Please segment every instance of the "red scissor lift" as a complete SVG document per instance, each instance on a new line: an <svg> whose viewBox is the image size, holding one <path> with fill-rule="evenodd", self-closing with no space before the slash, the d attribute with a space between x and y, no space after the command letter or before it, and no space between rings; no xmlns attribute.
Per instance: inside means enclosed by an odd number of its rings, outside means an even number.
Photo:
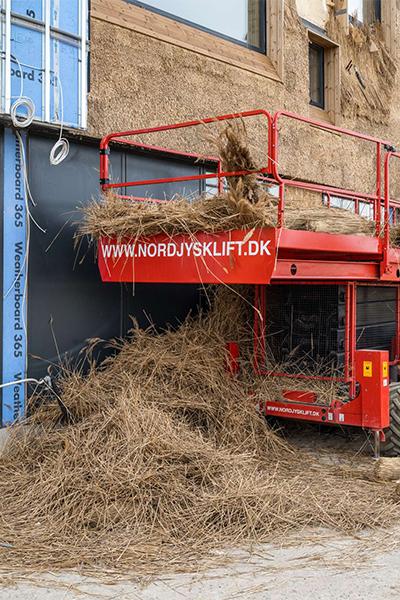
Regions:
<svg viewBox="0 0 400 600"><path fill-rule="evenodd" d="M122 182L110 181L110 143L123 144L150 151L196 159L198 155L143 143L136 138L148 134L162 133L219 122L255 117L265 119L268 129L266 144L268 158L266 165L256 171L265 184L278 186L277 227L248 231L238 230L213 234L199 233L189 236L181 235L171 238L161 235L139 241L102 239L99 243L99 267L103 281L131 281L151 283L196 283L255 284L254 335L254 367L256 376L284 377L294 384L283 391L280 399L266 400L262 407L266 415L329 424L357 426L374 432L376 452L382 442L386 453L400 455L400 399L397 369L400 358L400 251L390 246L390 226L400 212L396 201L390 198L390 166L393 159L400 157L389 142L284 111L272 115L263 109L204 119L110 134L103 138L100 149L100 182L102 190L119 192L123 189L189 181L216 180L220 192L226 178L249 174L249 171L224 172L218 160L209 156L215 172ZM284 118L347 138L361 140L375 149L376 190L373 195L326 185L291 179L279 173L279 125ZM375 222L375 236L344 235L285 229L285 192L289 187L321 194L328 206L336 198L352 200L355 207L368 205ZM304 357L318 348L319 355L334 359L340 366L335 373L323 374L302 369L279 372L268 367L268 354L274 342L280 353L290 353L305 340L312 340L304 350ZM316 391L305 391L304 380L333 380L347 392L328 404L320 402ZM121 194L128 201L162 202L167 200L143 198ZM226 340L231 351L233 371L238 350L234 342Z"/></svg>

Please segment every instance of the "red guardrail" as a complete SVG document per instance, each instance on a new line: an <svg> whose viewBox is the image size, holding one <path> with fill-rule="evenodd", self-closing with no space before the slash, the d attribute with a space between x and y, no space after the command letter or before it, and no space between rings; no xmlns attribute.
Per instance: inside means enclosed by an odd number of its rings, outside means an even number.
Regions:
<svg viewBox="0 0 400 600"><path fill-rule="evenodd" d="M279 214L278 222L283 225L284 219L284 211L285 197L284 190L285 186L294 187L327 194L328 196L332 195L336 195L344 198L362 200L373 204L374 209L374 218L376 225L376 236L380 234L381 211L379 209L383 199L382 196L381 174L382 152L383 149L391 148L391 143L369 135L343 128L326 122L322 122L287 111L277 111L273 117L272 130L272 140L271 144L273 161L272 162L272 171L274 179L280 184L280 191ZM376 164L375 175L376 187L375 194L370 194L323 184L315 184L303 181L294 180L284 176L279 171L279 121L282 117L298 121L319 129L361 140L371 143L376 147Z"/></svg>
<svg viewBox="0 0 400 600"><path fill-rule="evenodd" d="M278 220L278 227L284 226L285 199L285 187L293 187L325 194L329 206L332 196L353 200L356 208L361 202L372 204L376 236L381 236L381 206L384 210L383 246L382 259L385 270L388 264L390 207L389 188L389 161L392 156L400 157L400 153L396 153L390 142L369 135L339 127L332 124L315 120L287 111L278 111L273 116L266 110L260 109L159 126L110 133L100 141L100 184L103 191L114 189L179 182L217 179L219 193L223 188L223 178L258 173L264 180L279 185ZM329 185L297 180L283 175L279 168L279 123L284 118L294 120L322 130L358 139L375 146L375 193L365 193ZM266 118L268 126L267 143L267 164L254 171L223 171L218 157L185 152L126 139L141 135L171 131L237 119L242 119L259 116ZM133 147L212 162L216 163L216 173L208 173L122 182L111 182L109 168L110 142L125 144ZM384 158L384 194L382 197L382 157L384 151L388 151ZM145 199L132 196L120 196L138 200ZM164 202L165 200L145 198L154 202ZM308 163L304 158L304 167Z"/></svg>
<svg viewBox="0 0 400 600"><path fill-rule="evenodd" d="M360 201L372 204L376 236L381 236L382 206L384 213L384 221L382 245L381 276L386 272L389 262L389 228L391 203L389 186L390 182L390 161L392 157L400 158L400 152L396 152L390 143L378 138L305 117L286 111L278 111L273 117L266 109L249 111L161 126L111 133L103 138L100 145L100 182L102 190L116 189L166 183L213 179L217 179L219 192L223 187L223 178L257 173L270 183L279 185L278 226L284 227L285 197L285 187L295 187L327 195L328 205L332 196L354 200L356 207ZM284 118L301 122L316 128L363 141L375 146L375 193L366 193L324 184L320 184L291 179L280 172L279 165L279 122ZM266 165L254 171L237 171L223 172L218 158L183 152L164 147L154 146L126 139L140 135L163 132L235 119L240 119L257 116L266 117L268 126ZM209 161L216 163L216 173L120 182L111 182L109 171L110 142L125 144L138 148ZM350 394L352 398L355 391L354 358L356 349L355 336L355 297L354 284L348 281L346 289L346 325L344 375L336 380L350 383ZM261 374L263 369L259 366L264 364L265 342L265 332L260 325L258 316L255 320L255 370ZM262 314L265 309L262 296L256 286L255 305L258 313ZM398 315L398 328L400 325L400 300L398 299L397 309ZM397 345L396 358L400 351ZM274 373L274 375L288 375L281 373ZM121 196L125 198L135 198L131 196ZM302 161L307 164L306 156ZM382 184L382 165L383 169L383 187ZM164 201L145 198L152 201Z"/></svg>
<svg viewBox="0 0 400 600"><path fill-rule="evenodd" d="M264 174L270 174L272 166L271 159L271 134L272 116L268 111L260 109L236 113L166 125L127 131L110 133L101 140L100 147L100 184L103 191L110 189L131 187L178 182L214 179L218 179L218 190L222 191L224 177L238 176L255 173ZM164 132L236 119L243 119L258 116L266 117L268 123L267 146L267 164L263 167L253 171L232 171L226 172L222 171L219 158L172 150L164 147L154 146L122 139L124 138L147 134ZM110 145L112 141L131 145L140 148L150 149L182 156L217 162L217 173L184 176L111 183L109 177L109 165Z"/></svg>

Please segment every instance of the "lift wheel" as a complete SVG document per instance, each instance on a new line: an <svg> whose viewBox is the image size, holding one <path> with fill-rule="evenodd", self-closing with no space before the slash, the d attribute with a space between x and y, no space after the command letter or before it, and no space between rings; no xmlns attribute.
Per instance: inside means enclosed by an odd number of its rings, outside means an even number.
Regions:
<svg viewBox="0 0 400 600"><path fill-rule="evenodd" d="M385 434L386 438L385 442L381 442L381 454L385 456L392 456L390 457L400 456L400 382L390 384L390 424L389 428L385 430Z"/></svg>

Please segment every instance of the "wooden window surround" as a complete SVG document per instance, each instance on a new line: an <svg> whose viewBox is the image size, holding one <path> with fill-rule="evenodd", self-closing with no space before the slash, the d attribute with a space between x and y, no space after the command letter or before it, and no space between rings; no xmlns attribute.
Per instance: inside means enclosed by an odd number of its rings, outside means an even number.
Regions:
<svg viewBox="0 0 400 600"><path fill-rule="evenodd" d="M314 43L324 48L324 109L311 105L309 112L311 118L322 121L326 121L338 125L340 121L340 49L339 45L324 36L318 34L311 30L308 30L308 35L310 42Z"/></svg>
<svg viewBox="0 0 400 600"><path fill-rule="evenodd" d="M234 43L170 18L122 0L92 0L91 17L97 19L123 27L162 41L175 45L208 57L281 82L283 69L283 9L284 0L266 0L266 21L267 53L263 54L238 45Z"/></svg>
<svg viewBox="0 0 400 600"><path fill-rule="evenodd" d="M385 44L388 49L393 55L396 53L397 45L396 37L397 27L397 16L398 10L396 0L381 0L381 21Z"/></svg>

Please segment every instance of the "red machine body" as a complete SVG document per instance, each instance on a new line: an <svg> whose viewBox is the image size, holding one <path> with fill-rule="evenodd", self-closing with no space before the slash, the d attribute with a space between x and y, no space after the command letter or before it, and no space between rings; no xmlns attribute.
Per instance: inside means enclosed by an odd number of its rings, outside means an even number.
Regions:
<svg viewBox="0 0 400 600"><path fill-rule="evenodd" d="M400 357L400 251L390 246L390 223L395 223L400 214L400 204L390 196L390 164L393 158L400 158L389 142L283 111L272 115L263 109L201 120L110 134L101 141L100 182L103 190L119 191L142 186L184 181L216 179L221 192L225 178L254 173L266 184L278 186L277 224L275 228L246 231L240 230L210 234L202 232L188 235L160 236L139 240L100 240L98 250L99 269L104 282L125 281L155 283L194 283L255 284L254 333L254 369L257 376L286 377L293 382L277 401L266 401L263 406L266 415L330 424L358 426L381 433L389 424L389 366L397 367ZM109 178L110 142L197 158L171 149L145 145L133 137L224 121L255 117L264 119L268 128L265 165L254 171L224 172L217 158L207 157L216 164L214 173L123 182L111 182ZM345 291L343 369L337 377L271 372L266 367L266 300L265 287L275 285L342 286ZM361 140L375 149L375 192L370 194L287 178L279 172L279 124L283 118L339 134L345 138ZM320 193L326 205L330 206L332 199L339 197L353 201L356 212L362 204L371 207L375 228L375 236L349 235L290 230L285 228L285 190L290 187ZM357 293L360 286L387 286L396 288L396 330L392 342L391 357L388 349L359 348L357 337ZM303 388L306 379L336 380L348 390L348 396L323 405L314 391ZM237 373L239 349L234 342L229 342L227 368L233 374ZM163 202L158 199L121 195L127 201ZM299 379L303 389L298 389Z"/></svg>
<svg viewBox="0 0 400 600"><path fill-rule="evenodd" d="M235 230L214 234L199 233L194 235L178 235L171 237L160 235L145 240L112 240L103 238L99 241L98 252L98 260L101 277L104 282L121 282L132 281L144 283L203 283L254 284L269 283L276 264L275 229L256 229L251 231Z"/></svg>
<svg viewBox="0 0 400 600"><path fill-rule="evenodd" d="M329 406L322 406L317 404L318 399L315 393L290 391L284 392L282 402L266 401L264 409L266 415L331 424L357 426L372 430L381 431L389 426L389 380L388 369L389 359L387 351L365 350L357 350L355 354L355 369L357 385L355 397L349 401L334 400Z"/></svg>

